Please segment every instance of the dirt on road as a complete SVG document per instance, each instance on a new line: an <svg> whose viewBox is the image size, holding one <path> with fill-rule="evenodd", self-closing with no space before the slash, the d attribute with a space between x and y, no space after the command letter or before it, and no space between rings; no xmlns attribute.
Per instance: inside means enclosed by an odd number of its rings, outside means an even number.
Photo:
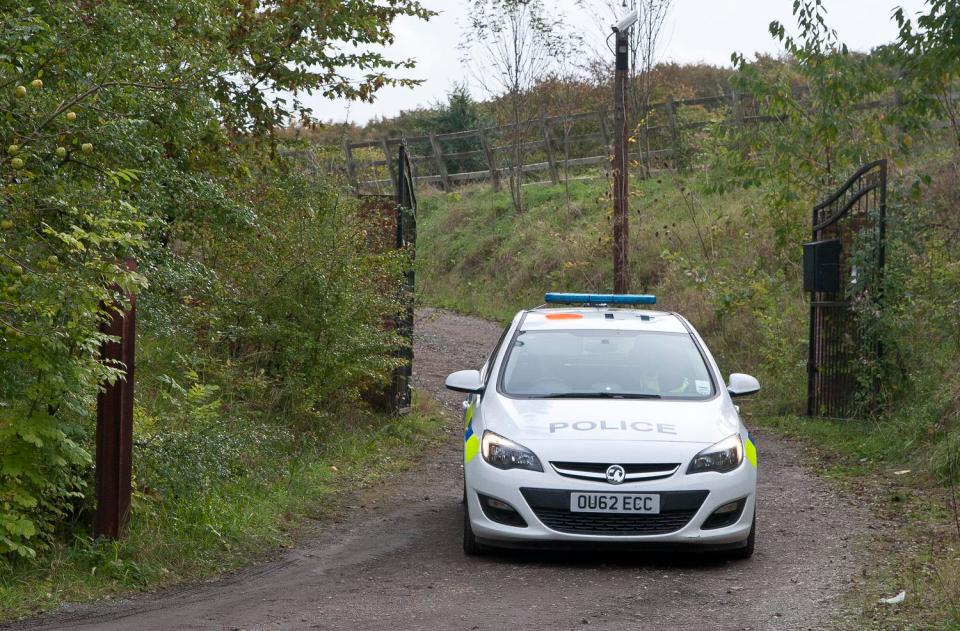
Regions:
<svg viewBox="0 0 960 631"><path fill-rule="evenodd" d="M478 368L500 334L500 327L484 321L425 308L417 313L415 376L417 387L433 394L453 411L443 446L416 469L365 493L377 497L376 504L359 500L347 518L324 526L320 535L274 561L255 566L218 581L116 602L83 606L25 625L21 628L122 630L215 629L433 630L574 629L819 629L828 624L860 563L854 551L870 517L853 500L836 492L802 465L802 451L793 444L757 432L760 471L757 552L750 561L730 561L694 556L652 557L640 554L502 553L486 558L466 558L461 551L461 397L443 390L444 377L455 369Z"/></svg>

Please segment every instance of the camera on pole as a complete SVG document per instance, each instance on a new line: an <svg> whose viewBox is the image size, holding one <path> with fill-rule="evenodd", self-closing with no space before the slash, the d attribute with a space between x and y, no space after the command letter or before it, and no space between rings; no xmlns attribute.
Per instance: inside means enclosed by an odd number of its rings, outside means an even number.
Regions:
<svg viewBox="0 0 960 631"><path fill-rule="evenodd" d="M613 31L618 34L626 34L629 29L638 21L638 14L637 10L633 10L624 17L617 25L613 26Z"/></svg>

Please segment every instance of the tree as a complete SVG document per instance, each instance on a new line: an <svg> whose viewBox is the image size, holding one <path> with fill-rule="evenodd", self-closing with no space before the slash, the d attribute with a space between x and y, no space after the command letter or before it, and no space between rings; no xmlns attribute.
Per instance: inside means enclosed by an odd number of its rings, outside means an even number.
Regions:
<svg viewBox="0 0 960 631"><path fill-rule="evenodd" d="M471 64L477 81L492 96L504 98L507 104L509 123L512 127L510 134L511 159L509 167L510 195L516 212L523 211L522 186L523 182L524 136L528 121L532 117L533 89L549 70L553 59L565 44L562 26L562 16L553 12L552 18L541 0L471 0L466 36L461 48L466 62Z"/></svg>
<svg viewBox="0 0 960 631"><path fill-rule="evenodd" d="M306 0L245 0L241 2L210 2L222 16L212 34L212 43L222 47L221 65L210 77L225 123L233 129L267 129L282 125L293 119L309 120L311 113L299 96L319 92L324 96L372 101L379 90L387 86L416 86L420 81L393 75L394 71L412 69L416 63L411 59L393 59L371 47L387 47L395 41L390 25L399 15L428 19L434 14L416 0L388 0L384 1L354 0L313 2ZM206 15L184 11L180 13L180 24L202 29Z"/></svg>
<svg viewBox="0 0 960 631"><path fill-rule="evenodd" d="M850 52L827 23L822 0L797 0L794 11L799 31L796 36L790 34L784 25L775 21L770 24L769 31L783 46L788 58L787 64L761 57L751 62L738 53L731 56L738 74L732 80L740 92L751 95L759 113L773 119L769 124L730 126L720 132L725 138L720 148L711 149L711 176L719 189L728 188L731 182L747 185L763 184L768 193L766 206L776 233L778 249L795 248L809 228L807 224L809 205L816 196L842 181L854 168L883 154L887 146L888 127L882 109L860 107L868 102L879 99L889 84L876 59Z"/></svg>
<svg viewBox="0 0 960 631"><path fill-rule="evenodd" d="M434 115L429 119L430 129L423 130L427 133L445 134L478 129L484 124L479 106L470 94L465 84L456 84L448 94L446 103L438 103ZM477 171L483 169L484 161L482 157L473 156L455 161L448 169L450 173ZM451 153L463 153L473 151L481 151L482 147L476 137L448 140Z"/></svg>
<svg viewBox="0 0 960 631"><path fill-rule="evenodd" d="M932 118L946 119L949 123L956 143L960 146L960 104L954 95L960 73L960 4L955 0L930 0L928 12L917 17L915 22L907 17L901 7L895 11L894 16L899 28L898 40L884 49L892 65L900 70L899 88L901 107L898 113L901 120L911 126L928 121Z"/></svg>
<svg viewBox="0 0 960 631"><path fill-rule="evenodd" d="M435 132L440 133L449 133L477 129L482 123L482 117L478 105L471 95L465 84L456 84L447 95L447 102L438 105L435 120Z"/></svg>
<svg viewBox="0 0 960 631"><path fill-rule="evenodd" d="M83 501L89 469L92 410L100 384L119 377L118 367L100 363L100 323L110 314L106 305L122 300L116 289L140 290L145 339L162 328L186 362L201 364L204 352L218 357L214 365L251 366L225 350L257 348L271 358L271 384L294 383L296 369L275 358L283 356L279 335L268 347L256 327L269 318L225 271L238 257L223 253L222 243L231 239L268 244L257 197L276 190L270 211L287 219L295 210L317 230L317 217L330 214L331 197L280 177L274 153L263 151L264 139L276 145L273 128L292 118L310 115L297 95L312 92L370 100L382 86L415 83L394 74L412 66L368 48L392 42L391 21L400 14L426 18L431 14L414 0L360 1L252 0L156 0L150 3L10 0L0 15L0 280L0 553L29 557ZM317 272L314 285L337 274L336 296L324 296L326 308L373 296L360 277L379 278L380 269L362 270L359 253L346 269L321 266L309 256L295 262L297 272ZM368 300L359 314L369 318L364 340L341 335L324 348L322 357L350 357L363 376L353 372L346 393L377 374L369 331L379 326L378 308ZM236 278L268 278L257 259L236 271ZM130 273L118 262L137 255L142 273ZM254 323L216 321L232 309ZM319 237L305 253L332 252ZM337 231L337 244L363 243L351 230L350 241ZM137 369L142 378L152 375L148 361ZM286 244L288 234L269 235Z"/></svg>

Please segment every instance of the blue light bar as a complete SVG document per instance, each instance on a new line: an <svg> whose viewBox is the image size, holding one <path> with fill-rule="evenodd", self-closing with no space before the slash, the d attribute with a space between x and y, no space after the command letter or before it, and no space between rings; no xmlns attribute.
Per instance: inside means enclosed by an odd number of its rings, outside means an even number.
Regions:
<svg viewBox="0 0 960 631"><path fill-rule="evenodd" d="M604 305L614 304L625 305L656 304L656 297L652 295L608 294L551 293L545 293L545 302L551 304L571 304Z"/></svg>

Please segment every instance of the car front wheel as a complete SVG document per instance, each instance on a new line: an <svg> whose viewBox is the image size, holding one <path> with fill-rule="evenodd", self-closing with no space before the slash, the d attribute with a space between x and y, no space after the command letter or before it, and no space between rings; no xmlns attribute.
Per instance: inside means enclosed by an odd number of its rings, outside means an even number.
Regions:
<svg viewBox="0 0 960 631"><path fill-rule="evenodd" d="M730 558L735 559L748 559L753 556L755 549L755 538L757 526L756 523L756 512L755 512L750 533L746 541L746 545L742 548L734 549L730 554Z"/></svg>
<svg viewBox="0 0 960 631"><path fill-rule="evenodd" d="M485 547L480 544L472 530L469 514L469 507L466 495L466 491L464 488L463 505L463 550L466 556L482 556L485 552Z"/></svg>

